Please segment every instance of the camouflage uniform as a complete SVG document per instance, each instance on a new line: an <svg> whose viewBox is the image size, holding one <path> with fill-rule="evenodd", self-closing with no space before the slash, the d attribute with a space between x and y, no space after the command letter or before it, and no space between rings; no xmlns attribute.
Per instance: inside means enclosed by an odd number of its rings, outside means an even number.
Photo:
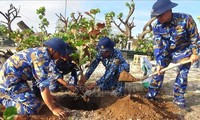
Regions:
<svg viewBox="0 0 200 120"><path fill-rule="evenodd" d="M98 52L95 59L91 64L85 75L86 79L90 79L89 78L96 68L98 66L99 62L103 62L101 63L105 66L105 70L106 69L104 74L100 79L96 81L96 83L100 88L102 90L113 90L111 89L115 88L119 95L123 95L125 90L125 83L123 82L118 82L119 74L124 70L128 72L129 72L130 67L128 63L126 62L121 53L120 50L114 49L111 54L108 58L103 58L100 53L101 52Z"/></svg>
<svg viewBox="0 0 200 120"><path fill-rule="evenodd" d="M193 19L190 15L187 14L173 13L172 21L171 24L161 24L158 20L156 23L153 28L154 36L155 36L154 43L154 54L157 64L163 67L167 67L168 66L170 62L175 62L175 63L186 58L189 58L198 47L199 42L199 37L196 25ZM187 87L187 81L188 73L191 65L189 62L188 64L182 65L178 68L178 74L176 77L174 87L174 102L178 104L185 104L184 94ZM157 94L159 90L162 86L164 77L164 74L160 75L155 75L152 80L150 84L148 95L148 97L154 98Z"/></svg>
<svg viewBox="0 0 200 120"><path fill-rule="evenodd" d="M25 50L19 52L9 58L4 64L0 72L0 92L9 96L8 100L7 98L2 99L1 103L6 107L12 106L16 106L18 114L34 114L38 113L41 108L42 104L35 95L29 86L27 81L30 80L35 80L36 82L37 88L38 86L41 92L45 88L49 88L49 82L51 78L48 77L49 64L51 60L46 47L42 47L38 48L32 48Z"/></svg>
<svg viewBox="0 0 200 120"><path fill-rule="evenodd" d="M73 85L77 85L78 78L77 77L77 70L78 70L77 66L73 63L71 62L73 61L65 61L61 59L60 58L57 62L56 60L56 64L55 61L52 61L50 65L50 69L55 76L54 78L58 78L56 79L52 79L54 80L50 81L50 86L49 88L51 92L55 92L59 91L62 87L62 83L61 85L57 80L59 78L63 79L64 75L65 75L71 72L71 75L68 81L68 84Z"/></svg>

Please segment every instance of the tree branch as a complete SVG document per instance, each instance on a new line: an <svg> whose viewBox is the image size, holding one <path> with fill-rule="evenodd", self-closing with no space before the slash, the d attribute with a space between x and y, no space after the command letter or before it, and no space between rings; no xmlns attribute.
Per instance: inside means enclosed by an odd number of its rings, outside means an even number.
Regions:
<svg viewBox="0 0 200 120"><path fill-rule="evenodd" d="M145 25L144 24L143 31L139 36L140 39L143 39L148 32L149 34L152 30L152 24L151 26L152 22L157 18L153 17L155 18L151 18ZM148 28L150 29L147 29Z"/></svg>

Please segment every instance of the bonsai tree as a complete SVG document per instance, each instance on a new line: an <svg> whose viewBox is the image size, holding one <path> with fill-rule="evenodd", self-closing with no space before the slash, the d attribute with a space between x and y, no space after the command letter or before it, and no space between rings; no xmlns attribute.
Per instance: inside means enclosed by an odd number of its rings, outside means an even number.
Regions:
<svg viewBox="0 0 200 120"><path fill-rule="evenodd" d="M132 16L133 14L135 9L135 5L133 1L134 0L130 0L132 1L130 3L126 3L127 8L128 6L129 11L126 17L124 18L126 19L122 19L123 17L123 13L119 13L117 16L118 21L119 19L119 23L118 25L115 19L114 20L115 15L115 11L114 13L113 11L106 14L105 17L107 26L110 26L111 28L111 23L113 23L121 32L127 39L123 39L126 40L125 42L127 45L127 40L129 40L133 39L132 33L132 29L135 27L134 22L133 23L134 17Z"/></svg>
<svg viewBox="0 0 200 120"><path fill-rule="evenodd" d="M6 13L3 13L1 10L0 13L6 20L7 21L0 21L7 26L6 28L6 30L4 26L1 26L2 29L5 29L2 31L1 32L1 33L5 33L6 31L6 34L3 34L2 37L5 38L6 38L4 42L7 42L7 44L14 44L13 40L11 39L11 35L13 31L11 26L13 21L17 18L19 18L22 16L19 16L20 8L18 9L14 6L11 4L10 3L10 8L8 9Z"/></svg>
<svg viewBox="0 0 200 120"><path fill-rule="evenodd" d="M18 16L20 11L20 8L18 9L14 6L11 4L10 3L10 7L7 12L8 13L3 13L1 10L0 13L6 20L7 21L1 21L1 22L6 24L8 28L8 29L11 33L13 31L11 27L12 22L17 18L21 17L22 16Z"/></svg>
<svg viewBox="0 0 200 120"><path fill-rule="evenodd" d="M88 18L84 17L84 15L80 12L78 12L77 17L75 13L71 13L71 14L70 18L64 18L62 14L58 15L59 14L55 14L59 17L59 20L63 22L65 26L61 30L54 34L53 35L53 36L57 36L62 38L72 46L74 47L75 51L72 55L72 58L75 63L79 68L79 69L81 72L81 74L83 74L85 66L84 65L87 64L86 66L88 66L93 59L93 58L96 53L96 45L100 37L103 36L108 35L108 31L104 23L96 23L96 14L99 13L100 13L100 9L92 9L88 12L84 12L86 16L90 17Z"/></svg>

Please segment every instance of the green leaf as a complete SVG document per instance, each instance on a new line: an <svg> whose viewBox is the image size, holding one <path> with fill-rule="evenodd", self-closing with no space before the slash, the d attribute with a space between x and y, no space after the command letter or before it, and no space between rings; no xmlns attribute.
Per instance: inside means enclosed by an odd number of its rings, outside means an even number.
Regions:
<svg viewBox="0 0 200 120"><path fill-rule="evenodd" d="M3 116L4 120L13 120L15 115L17 115L17 108L13 106L7 108L6 109L3 114Z"/></svg>
<svg viewBox="0 0 200 120"><path fill-rule="evenodd" d="M126 3L126 5L130 10L131 7L129 3Z"/></svg>
<svg viewBox="0 0 200 120"><path fill-rule="evenodd" d="M123 14L124 13L120 13L117 17L118 18L122 18Z"/></svg>
<svg viewBox="0 0 200 120"><path fill-rule="evenodd" d="M43 17L43 15L39 15L39 19L42 19Z"/></svg>
<svg viewBox="0 0 200 120"><path fill-rule="evenodd" d="M87 55L85 58L84 56L84 58L80 60L80 63L81 65L86 63L88 60L89 59Z"/></svg>

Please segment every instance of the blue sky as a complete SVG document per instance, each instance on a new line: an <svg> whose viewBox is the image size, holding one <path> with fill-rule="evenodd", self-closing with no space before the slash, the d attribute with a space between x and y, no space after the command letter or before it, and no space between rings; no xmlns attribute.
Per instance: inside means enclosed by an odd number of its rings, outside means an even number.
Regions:
<svg viewBox="0 0 200 120"><path fill-rule="evenodd" d="M40 7L45 6L46 10L46 17L50 23L48 30L48 32L54 32L57 22L58 17L54 14L58 14L62 13L64 15L69 16L71 12L73 12L77 13L78 11L84 13L85 11L89 11L91 9L99 8L101 11L101 13L97 14L96 18L100 21L104 21L104 17L105 13L107 13L111 11L113 11L117 14L121 12L126 16L128 13L128 8L125 6L126 2L130 2L130 0L0 0L0 9L4 14L9 9L9 5L12 3L16 8L20 8L20 14L21 18L18 18L12 23L13 29L19 29L16 23L22 20L30 27L34 27L34 31L39 31L38 24L39 26L39 19L36 13L36 9ZM134 23L137 27L134 27L132 31L134 36L135 36L142 32L143 27L148 20L150 19L150 15L153 3L157 0L134 0L135 6L135 10L133 14L134 18ZM200 14L200 9L199 4L200 6L200 1L198 0L171 0L174 2L178 3L179 5L172 10L175 12L181 12L191 14L196 22L198 27L199 33L200 31L200 23L197 18ZM5 21L5 20L1 15L0 17L0 21ZM115 29L117 28L112 28Z"/></svg>

